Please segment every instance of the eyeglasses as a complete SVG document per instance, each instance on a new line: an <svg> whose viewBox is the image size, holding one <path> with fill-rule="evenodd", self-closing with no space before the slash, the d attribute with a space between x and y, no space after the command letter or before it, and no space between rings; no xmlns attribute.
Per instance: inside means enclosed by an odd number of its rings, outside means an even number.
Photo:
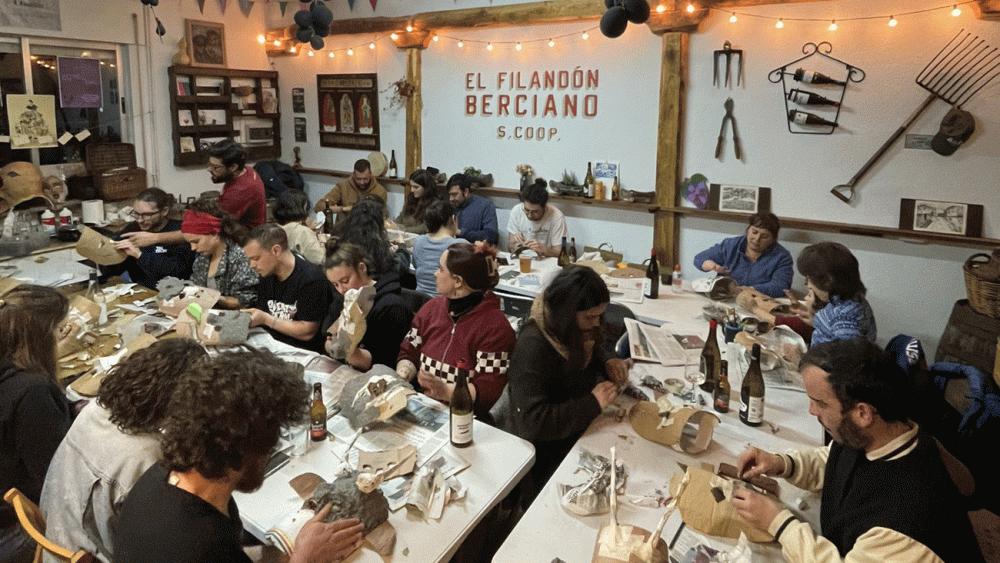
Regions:
<svg viewBox="0 0 1000 563"><path fill-rule="evenodd" d="M162 213L162 210L158 211L145 213L141 213L133 211L129 214L132 218L137 220L141 219L143 220L152 218Z"/></svg>
<svg viewBox="0 0 1000 563"><path fill-rule="evenodd" d="M219 165L213 164L208 164L208 169L213 171L218 170L223 170L227 167L223 164L217 164Z"/></svg>

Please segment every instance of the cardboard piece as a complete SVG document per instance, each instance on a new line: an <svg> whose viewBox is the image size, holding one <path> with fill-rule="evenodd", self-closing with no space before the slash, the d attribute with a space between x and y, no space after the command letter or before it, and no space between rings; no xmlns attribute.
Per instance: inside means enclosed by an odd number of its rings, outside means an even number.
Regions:
<svg viewBox="0 0 1000 563"><path fill-rule="evenodd" d="M158 294L157 299L159 311L173 317L178 317L191 303L196 303L204 310L210 310L215 304L221 295L219 291L198 286L187 280L182 280L172 277L167 277L157 283Z"/></svg>
<svg viewBox="0 0 1000 563"><path fill-rule="evenodd" d="M344 297L344 303L341 315L328 329L329 338L327 352L335 359L343 359L357 348L367 329L366 316L373 305L375 294L374 285L370 285L357 289L348 290Z"/></svg>
<svg viewBox="0 0 1000 563"><path fill-rule="evenodd" d="M70 384L70 388L82 396L87 397L93 397L97 396L100 385L107 373L107 371L95 369L80 377ZM121 362L132 354L139 350L147 347L156 341L156 338L147 334L142 334L127 345L117 356L117 362Z"/></svg>
<svg viewBox="0 0 1000 563"><path fill-rule="evenodd" d="M0 297L6 294L13 289L25 283L21 281L14 278L7 277L3 278L0 278Z"/></svg>
<svg viewBox="0 0 1000 563"><path fill-rule="evenodd" d="M651 543L656 547L648 554L648 558L643 558L639 553L645 551L643 547L651 536L650 532L642 528L625 525L619 525L617 517L617 471L610 471L610 519L609 524L601 528L598 534L592 558L593 563L663 563L667 561L668 550L666 544L663 540L654 537ZM611 467L617 467L616 448L612 446L610 463Z"/></svg>
<svg viewBox="0 0 1000 563"><path fill-rule="evenodd" d="M118 264L124 261L127 257L126 253L115 248L111 239L84 225L80 225L81 236L76 246L76 251L81 255L91 260L100 265L104 266Z"/></svg>
<svg viewBox="0 0 1000 563"><path fill-rule="evenodd" d="M250 318L249 314L241 311L202 309L199 303L190 303L178 316L174 328L178 335L194 339L205 345L229 346L245 343L248 337Z"/></svg>
<svg viewBox="0 0 1000 563"><path fill-rule="evenodd" d="M378 421L384 421L406 407L406 398L414 392L411 384L399 378L395 371L389 367L376 364L371 370L345 383L337 403L341 410L342 416L346 417L353 428L359 429Z"/></svg>
<svg viewBox="0 0 1000 563"><path fill-rule="evenodd" d="M691 454L699 453L705 450L711 442L715 427L720 421L717 416L709 412L689 407L671 405L666 395L662 395L656 402L642 401L635 404L629 412L629 421L636 433L648 440Z"/></svg>
<svg viewBox="0 0 1000 563"><path fill-rule="evenodd" d="M708 535L737 539L742 531L748 539L756 543L764 543L774 541L773 536L752 526L737 514L730 501L731 493L734 487L742 487L741 483L696 467L690 466L686 469L690 476L690 483L680 496L678 505L683 521L695 530ZM676 474L671 477L670 486L673 491L678 485L682 478ZM715 500L721 490L723 498ZM771 498L781 506L779 499L771 497Z"/></svg>

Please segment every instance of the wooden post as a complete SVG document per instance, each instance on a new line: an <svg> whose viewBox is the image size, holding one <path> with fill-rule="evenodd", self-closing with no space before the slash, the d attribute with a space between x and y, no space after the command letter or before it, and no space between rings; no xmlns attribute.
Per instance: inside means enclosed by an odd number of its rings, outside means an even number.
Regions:
<svg viewBox="0 0 1000 563"><path fill-rule="evenodd" d="M406 115L406 152L404 175L406 177L415 170L422 167L422 96L421 69L422 47L407 47L407 65L406 80L413 87L411 95L407 98ZM409 185L407 182L404 186L404 193L409 194Z"/></svg>
<svg viewBox="0 0 1000 563"><path fill-rule="evenodd" d="M660 95L658 122L656 168L656 187L653 246L662 265L671 270L673 265L679 262L679 219L670 209L678 204L677 190L679 177L681 133L681 118L683 114L684 84L686 78L689 47L689 37L687 33L671 32L662 35Z"/></svg>

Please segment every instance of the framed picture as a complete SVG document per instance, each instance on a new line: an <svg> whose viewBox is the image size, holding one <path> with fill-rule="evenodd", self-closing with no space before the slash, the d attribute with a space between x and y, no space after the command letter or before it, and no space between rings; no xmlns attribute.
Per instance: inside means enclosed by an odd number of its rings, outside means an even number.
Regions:
<svg viewBox="0 0 1000 563"><path fill-rule="evenodd" d="M373 151L380 150L378 94L376 73L370 74L339 74L317 75L317 98L319 103L320 129L320 145L324 147L346 148Z"/></svg>
<svg viewBox="0 0 1000 563"><path fill-rule="evenodd" d="M771 191L770 187L761 187L733 185L710 184L706 209L728 212L747 214L770 211Z"/></svg>
<svg viewBox="0 0 1000 563"><path fill-rule="evenodd" d="M605 199L611 199L611 193L615 179L620 173L620 161L608 161L596 160L593 165L593 174L596 182L603 182L605 189Z"/></svg>
<svg viewBox="0 0 1000 563"><path fill-rule="evenodd" d="M901 198L899 229L906 230L946 234L971 237L980 237L982 231L983 205Z"/></svg>
<svg viewBox="0 0 1000 563"><path fill-rule="evenodd" d="M261 88L261 114L276 114L278 111L278 107L277 90L272 87L268 87L264 88Z"/></svg>
<svg viewBox="0 0 1000 563"><path fill-rule="evenodd" d="M224 24L199 20L185 19L186 38L192 66L215 67L226 68L226 58Z"/></svg>

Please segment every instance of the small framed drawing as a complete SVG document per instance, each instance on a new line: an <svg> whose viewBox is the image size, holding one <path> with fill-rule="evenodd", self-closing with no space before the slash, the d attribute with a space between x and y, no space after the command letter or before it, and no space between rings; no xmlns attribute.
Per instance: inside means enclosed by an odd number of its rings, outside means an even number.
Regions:
<svg viewBox="0 0 1000 563"><path fill-rule="evenodd" d="M261 114L276 114L278 111L278 107L277 90L272 87L266 87L261 89Z"/></svg>
<svg viewBox="0 0 1000 563"><path fill-rule="evenodd" d="M770 187L763 187L711 184L709 189L707 209L736 213L751 214L770 211L771 191Z"/></svg>
<svg viewBox="0 0 1000 563"><path fill-rule="evenodd" d="M220 23L188 19L185 19L186 38L192 66L215 67L226 68L226 57L224 24Z"/></svg>
<svg viewBox="0 0 1000 563"><path fill-rule="evenodd" d="M937 233L971 237L980 237L982 231L983 205L901 198L899 229L904 230Z"/></svg>

